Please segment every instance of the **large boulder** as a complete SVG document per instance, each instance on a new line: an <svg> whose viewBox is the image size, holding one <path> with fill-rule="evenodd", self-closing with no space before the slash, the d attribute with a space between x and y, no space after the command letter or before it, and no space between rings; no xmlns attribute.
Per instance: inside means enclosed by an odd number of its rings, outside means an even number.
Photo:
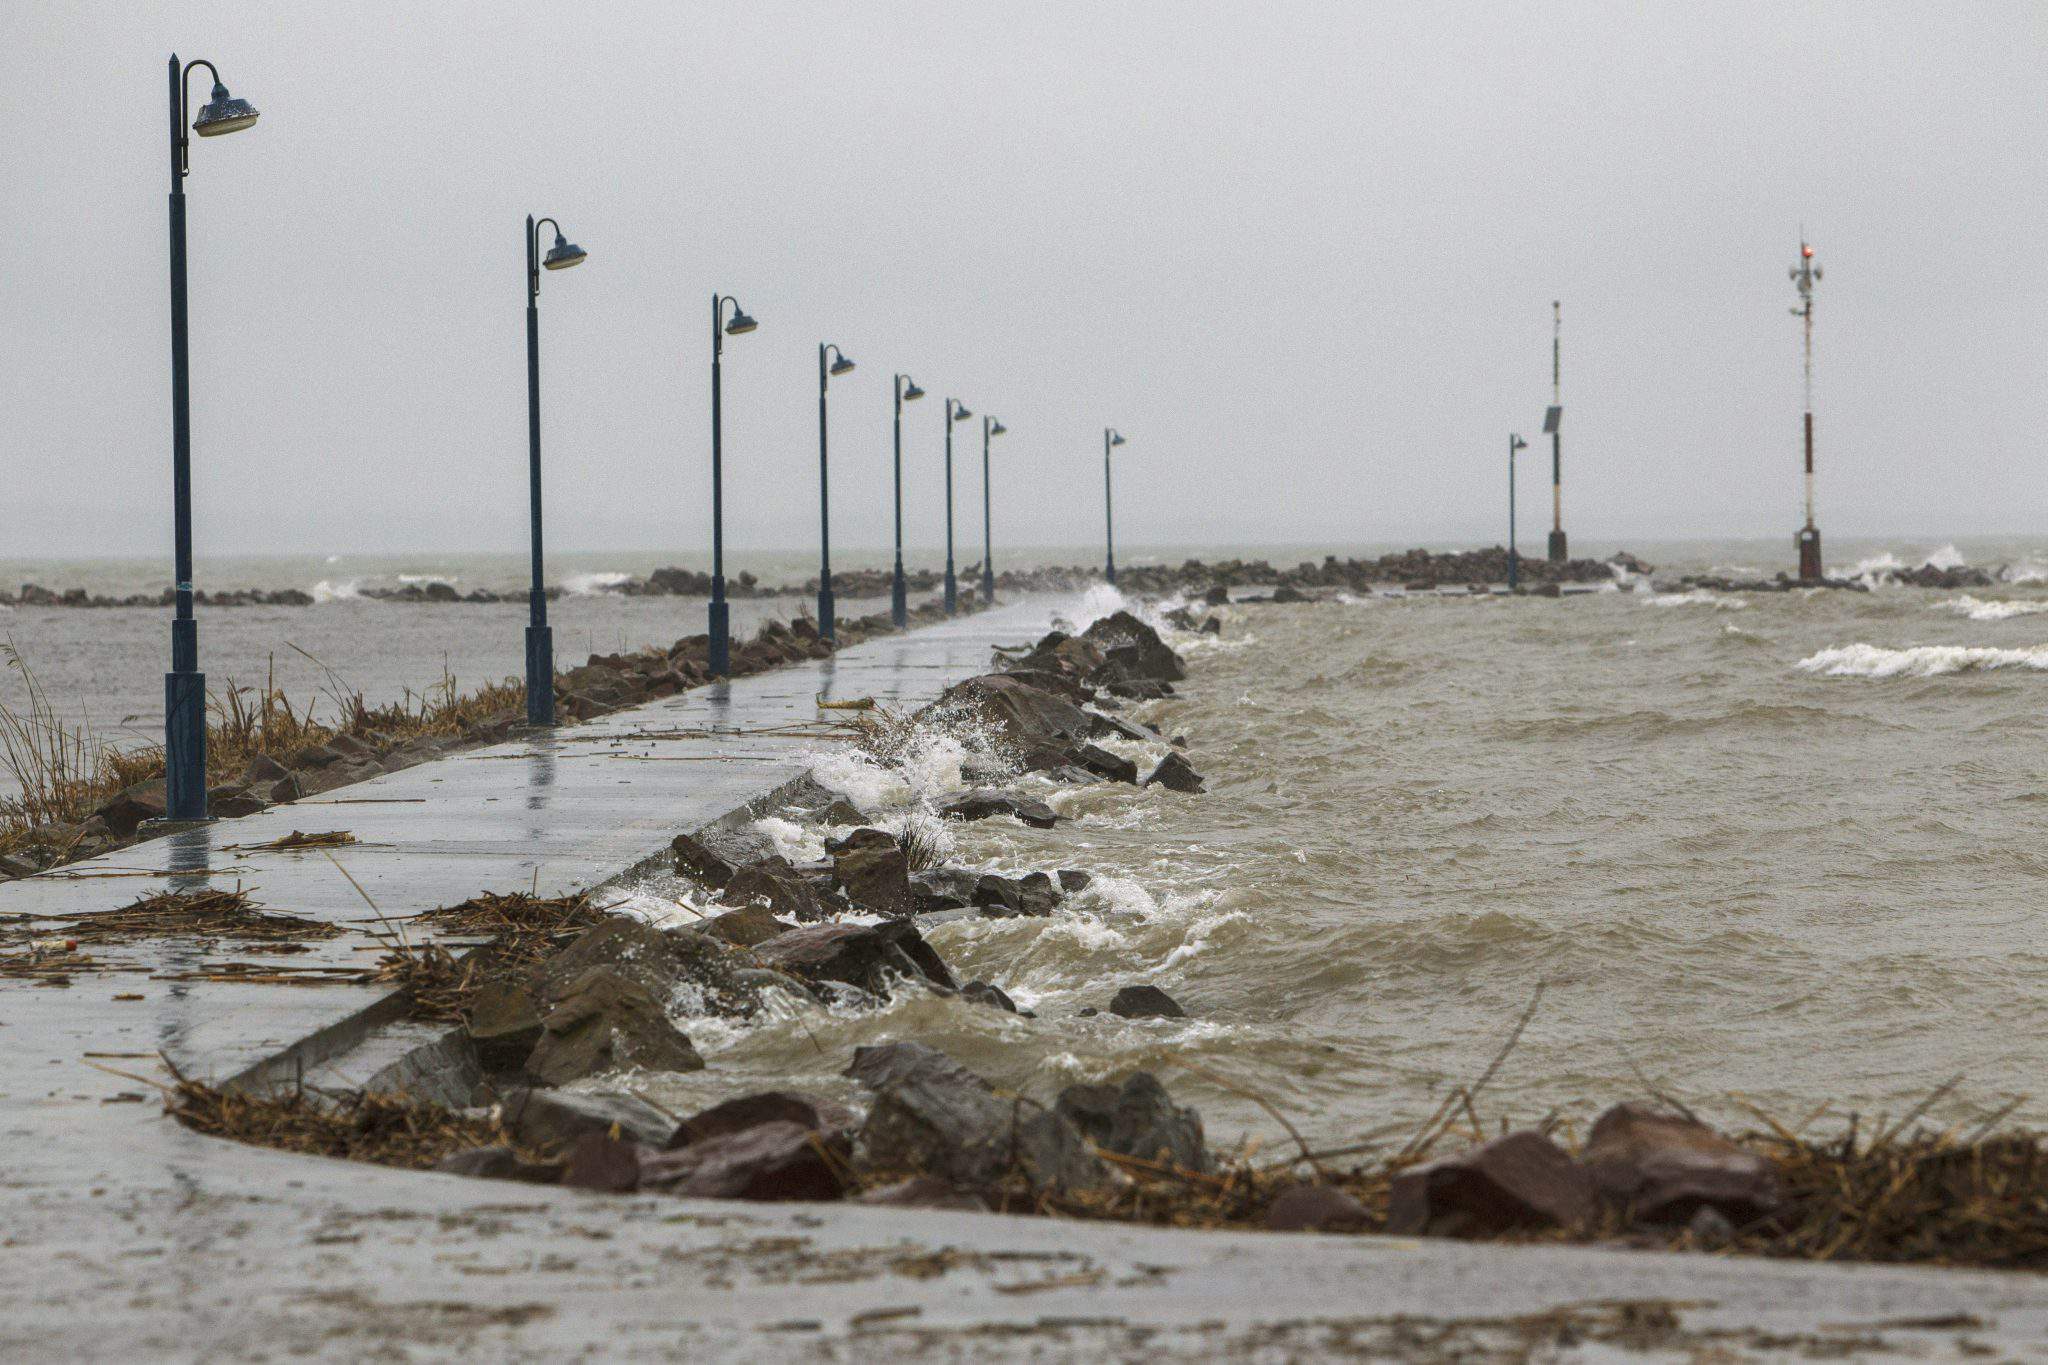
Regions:
<svg viewBox="0 0 2048 1365"><path fill-rule="evenodd" d="M1108 1007L1110 1013L1126 1018L1185 1018L1185 1012L1176 1000L1161 988L1147 984L1124 986L1114 995Z"/></svg>
<svg viewBox="0 0 2048 1365"><path fill-rule="evenodd" d="M1179 681L1185 677L1184 667L1178 655L1162 641L1155 630L1127 611L1121 610L1092 624L1082 635L1102 649L1106 663L1120 666L1129 676L1168 683Z"/></svg>
<svg viewBox="0 0 2048 1365"><path fill-rule="evenodd" d="M957 990L959 985L946 966L909 920L896 920L874 925L835 923L811 925L795 929L757 946L754 954L763 967L789 974L819 987L834 984L856 988L878 998L888 998L892 981L897 978L926 982L947 991Z"/></svg>
<svg viewBox="0 0 2048 1365"><path fill-rule="evenodd" d="M1036 1192L1098 1189L1113 1177L1067 1118L1021 1097L1004 1095L942 1053L913 1043L858 1049L849 1074L875 1087L876 1093L854 1145L854 1168L870 1183L928 1175L970 1190L989 1188L1018 1175Z"/></svg>
<svg viewBox="0 0 2048 1365"><path fill-rule="evenodd" d="M994 918L1050 916L1061 896L1050 876L1042 872L1034 872L1019 878L1010 878L991 873L980 875L972 892L972 903L983 910L984 915Z"/></svg>
<svg viewBox="0 0 2048 1365"><path fill-rule="evenodd" d="M975 889L980 874L960 868L940 867L911 874L909 878L915 909L919 914L963 908L972 904Z"/></svg>
<svg viewBox="0 0 2048 1365"><path fill-rule="evenodd" d="M1150 1072L1136 1072L1119 1086L1112 1084L1078 1084L1067 1087L1058 1098L1055 1109L1100 1149L1184 1169L1207 1170L1210 1164L1200 1116L1192 1107L1175 1106L1166 1090Z"/></svg>
<svg viewBox="0 0 2048 1365"><path fill-rule="evenodd" d="M639 1188L659 1190L685 1197L720 1198L774 1201L838 1199L845 1191L840 1173L846 1169L848 1149L844 1135L824 1134L799 1122L776 1118L699 1140L679 1149L643 1159L639 1171Z"/></svg>
<svg viewBox="0 0 2048 1365"><path fill-rule="evenodd" d="M1074 746L1069 756L1074 764L1095 776L1109 781L1135 784L1138 780L1137 768L1134 762L1092 744Z"/></svg>
<svg viewBox="0 0 2048 1365"><path fill-rule="evenodd" d="M827 1134L849 1134L856 1122L851 1112L836 1104L794 1092L768 1091L745 1095L719 1103L682 1121L669 1146L679 1148L774 1121L790 1122Z"/></svg>
<svg viewBox="0 0 2048 1365"><path fill-rule="evenodd" d="M894 837L877 830L858 830L855 835L877 835L872 839L851 839L833 850L832 884L855 905L879 913L898 916L912 914L916 908L909 877L909 858Z"/></svg>
<svg viewBox="0 0 2048 1365"><path fill-rule="evenodd" d="M1041 745L1064 746L1085 740L1097 732L1096 719L1073 702L1004 673L976 676L951 687L913 718L921 723L967 716L983 723L1010 745L1022 750Z"/></svg>
<svg viewBox="0 0 2048 1365"><path fill-rule="evenodd" d="M777 917L808 923L825 918L828 911L816 888L782 856L776 855L762 859L736 871L721 891L722 898L730 905L763 904Z"/></svg>
<svg viewBox="0 0 2048 1365"><path fill-rule="evenodd" d="M707 935L738 947L752 947L788 931L792 925L776 918L767 905L757 903L714 916L703 924L702 931Z"/></svg>
<svg viewBox="0 0 2048 1365"><path fill-rule="evenodd" d="M941 818L965 821L974 821L1003 815L1012 816L1033 828L1053 828L1059 817L1048 805L1033 798L986 788L975 788L950 798L938 806L937 813Z"/></svg>
<svg viewBox="0 0 2048 1365"><path fill-rule="evenodd" d="M163 778L155 778L126 788L107 801L95 812L113 834L122 838L132 836L143 822L163 818L166 810L165 784Z"/></svg>
<svg viewBox="0 0 2048 1365"><path fill-rule="evenodd" d="M522 1147L545 1153L562 1152L587 1133L596 1133L659 1147L669 1145L679 1130L678 1120L631 1094L600 1092L589 1093L520 1088L508 1092L499 1102L502 1119Z"/></svg>
<svg viewBox="0 0 2048 1365"><path fill-rule="evenodd" d="M1736 1226L1757 1220L1778 1208L1778 1190L1771 1164L1694 1119L1624 1103L1608 1110L1596 1122L1580 1158L1601 1196L1635 1220L1661 1224L1686 1224L1703 1208L1711 1208Z"/></svg>
<svg viewBox="0 0 2048 1365"><path fill-rule="evenodd" d="M584 972L597 966L613 970L634 981L665 1006L687 999L696 1012L726 1015L748 1015L758 1004L758 994L729 943L692 929L661 930L631 916L610 916L578 937L576 941L545 964L537 977L541 1002L552 1003Z"/></svg>
<svg viewBox="0 0 2048 1365"><path fill-rule="evenodd" d="M1203 778L1179 752L1175 751L1167 754L1144 780L1143 786L1159 785L1176 792L1187 793L1201 793L1204 789Z"/></svg>
<svg viewBox="0 0 2048 1365"><path fill-rule="evenodd" d="M1387 1231L1397 1234L1420 1234L1482 1238L1520 1229L1583 1228L1597 1219L1599 1203L1591 1176L1549 1137L1523 1129L1456 1155L1405 1171L1393 1179L1389 1195Z"/></svg>
<svg viewBox="0 0 2048 1365"><path fill-rule="evenodd" d="M527 981L508 977L487 978L476 992L466 1013L466 1028L481 1067L487 1071L508 1071L521 1067L539 1041L542 1031L539 1001Z"/></svg>
<svg viewBox="0 0 2048 1365"><path fill-rule="evenodd" d="M660 1003L641 983L610 967L592 967L567 984L542 1020L543 1034L526 1064L526 1071L544 1084L560 1086L594 1074L619 1070L692 1071L705 1065L686 1035L669 1020Z"/></svg>
<svg viewBox="0 0 2048 1365"><path fill-rule="evenodd" d="M730 881L736 869L730 861L697 837L687 833L678 835L671 841L676 863L676 871L714 889L722 888Z"/></svg>

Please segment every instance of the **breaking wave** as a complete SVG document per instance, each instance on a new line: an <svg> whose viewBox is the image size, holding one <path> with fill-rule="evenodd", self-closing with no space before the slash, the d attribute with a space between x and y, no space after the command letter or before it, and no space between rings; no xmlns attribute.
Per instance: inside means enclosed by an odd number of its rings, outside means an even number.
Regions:
<svg viewBox="0 0 2048 1365"><path fill-rule="evenodd" d="M1693 605L1709 606L1719 610L1740 610L1746 608L1748 602L1743 598L1721 594L1707 589L1695 589L1686 592L1653 594L1647 598L1648 605L1659 607L1675 607Z"/></svg>
<svg viewBox="0 0 2048 1365"><path fill-rule="evenodd" d="M1890 552L1863 558L1847 569L1836 567L1830 571L1831 576L1859 581L1870 587L1883 586L1896 574L1910 569L1927 568L1942 570L1961 568L1967 564L1967 558L1950 542L1913 563Z"/></svg>
<svg viewBox="0 0 2048 1365"><path fill-rule="evenodd" d="M2020 648L1938 645L1887 648L1859 642L1852 645L1821 650L1795 665L1803 671L1830 676L1891 677L1925 677L2017 667L2048 670L2048 645Z"/></svg>
<svg viewBox="0 0 2048 1365"><path fill-rule="evenodd" d="M348 579L338 583L323 579L313 585L311 595L316 603L325 603L334 601L359 599L362 595L360 591L360 579Z"/></svg>
<svg viewBox="0 0 2048 1365"><path fill-rule="evenodd" d="M611 591L630 581L632 575L622 572L600 571L571 575L563 581L563 590L572 596L587 596Z"/></svg>
<svg viewBox="0 0 2048 1365"><path fill-rule="evenodd" d="M2048 612L2048 600L1980 599L1967 595L1934 603L1934 609L1948 611L1965 616L1972 621L1994 621Z"/></svg>

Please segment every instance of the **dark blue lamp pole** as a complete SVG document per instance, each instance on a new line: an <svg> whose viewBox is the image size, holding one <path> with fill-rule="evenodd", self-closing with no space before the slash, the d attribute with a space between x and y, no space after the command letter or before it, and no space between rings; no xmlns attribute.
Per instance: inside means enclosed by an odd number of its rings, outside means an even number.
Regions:
<svg viewBox="0 0 2048 1365"><path fill-rule="evenodd" d="M1105 511L1106 537L1106 581L1114 587L1116 578L1113 543L1113 505L1111 487L1111 451L1113 447L1125 444L1125 438L1106 426L1104 435Z"/></svg>
<svg viewBox="0 0 2048 1365"><path fill-rule="evenodd" d="M529 726L552 726L555 721L552 642L543 577L543 540L537 301L541 267L554 271L577 265L587 258L587 252L565 240L558 223L550 217L538 221L555 228L555 242L542 259L539 250L538 223L528 214L525 227L527 282L526 317L529 441L531 585L530 590L530 621L525 635L527 712Z"/></svg>
<svg viewBox="0 0 2048 1365"><path fill-rule="evenodd" d="M952 455L952 430L954 423L972 417L972 412L952 398L945 399L946 416L945 453L945 485L947 549L944 577L944 603L947 614L952 615L957 612L957 585L955 573L953 507Z"/></svg>
<svg viewBox="0 0 2048 1365"><path fill-rule="evenodd" d="M984 606L993 605L996 585L992 567L992 545L990 503L990 443L992 436L1002 434L1007 430L1000 421L983 414L984 430L984 534L985 542L982 581L982 601Z"/></svg>
<svg viewBox="0 0 2048 1365"><path fill-rule="evenodd" d="M165 818L170 821L197 821L207 819L205 677L199 669L193 586L185 192L182 184L189 173L189 141L185 128L189 104L188 79L193 68L204 67L214 79L209 100L192 122L191 129L203 138L238 131L256 123L259 113L245 101L231 96L210 61L183 62L175 53L169 59L170 168L169 243L171 285L175 614L172 626L172 667L165 677Z"/></svg>
<svg viewBox="0 0 2048 1365"><path fill-rule="evenodd" d="M1518 587L1518 552L1516 543L1515 454L1526 447L1526 443L1519 435L1511 433L1509 449L1509 499L1510 531L1508 551L1508 586L1511 592Z"/></svg>
<svg viewBox="0 0 2048 1365"><path fill-rule="evenodd" d="M898 374L894 376L894 496L895 558L892 585L892 620L897 629L904 629L908 623L907 590L902 551L903 534L902 507L902 406L905 401L914 401L924 396L924 392L908 375Z"/></svg>
<svg viewBox="0 0 2048 1365"><path fill-rule="evenodd" d="M821 559L818 598L818 621L820 638L827 642L835 642L834 608L829 551L829 487L827 445L827 391L829 378L851 372L856 366L836 345L821 343L819 349L819 435L820 457ZM833 358L828 367L828 351Z"/></svg>
<svg viewBox="0 0 2048 1365"><path fill-rule="evenodd" d="M729 676L729 607L725 595L722 550L721 364L723 335L740 335L755 330L758 322L748 316L732 296L715 294L713 311L712 418L713 530L714 559L711 598L708 614L708 671L715 677ZM727 321L723 306L732 304L732 315Z"/></svg>

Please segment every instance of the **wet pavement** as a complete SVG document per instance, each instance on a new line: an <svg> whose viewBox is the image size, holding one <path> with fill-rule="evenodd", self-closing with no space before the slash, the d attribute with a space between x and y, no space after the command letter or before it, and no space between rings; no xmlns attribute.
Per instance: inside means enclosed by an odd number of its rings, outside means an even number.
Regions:
<svg viewBox="0 0 2048 1365"><path fill-rule="evenodd" d="M188 830L25 882L0 883L0 916L87 916L160 888L247 887L262 907L336 925L345 932L283 956L169 941L85 950L104 970L76 971L67 987L0 978L0 1358L567 1355L807 1358L1195 1355L1270 1359L1338 1353L1523 1358L1527 1353L1753 1357L1888 1350L1948 1356L1981 1342L2002 1355L2048 1341L2048 1293L2040 1279L1559 1249L1523 1250L1372 1238L1261 1237L843 1206L766 1206L594 1195L334 1162L202 1139L163 1118L152 1086L159 1051L189 1074L223 1082L289 1061L313 1075L394 1010L387 991L355 984L261 984L219 979L233 962L289 982L368 965L404 920L483 891L561 894L596 885L802 771L801 753L820 747L818 697L912 706L1044 628L1052 602L1029 602L850 649L834 658L693 692L543 736L476 750L242 819ZM286 853L251 847L293 832L350 831L357 844Z"/></svg>

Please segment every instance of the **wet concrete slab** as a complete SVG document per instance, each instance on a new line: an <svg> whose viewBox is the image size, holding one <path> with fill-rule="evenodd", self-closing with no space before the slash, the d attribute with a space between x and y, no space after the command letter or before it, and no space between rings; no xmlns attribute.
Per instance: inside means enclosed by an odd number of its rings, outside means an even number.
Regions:
<svg viewBox="0 0 2048 1365"><path fill-rule="evenodd" d="M224 1080L292 1059L310 1076L333 1081L341 1046L392 1015L390 995L368 984L275 985L218 979L221 962L264 960L233 945L158 943L91 950L115 972L76 974L67 988L0 979L0 1358L548 1357L763 1359L1204 1357L1637 1358L2024 1355L2048 1340L2048 1291L2037 1278L1363 1238L1269 1237L830 1205L765 1206L602 1196L342 1163L206 1140L164 1119L150 1083L160 1051L190 1073ZM557 733L463 754L249 818L184 832L50 876L0 885L0 914L90 916L163 886L251 886L264 906L343 928L274 964L342 969L374 959L382 926L484 890L561 893L594 885L798 772L815 739L760 732L816 723L818 695L910 704L987 665L990 651L1042 629L1047 606L1031 603L859 647L832 660L660 702ZM362 842L326 853L251 849L294 830L348 829Z"/></svg>

